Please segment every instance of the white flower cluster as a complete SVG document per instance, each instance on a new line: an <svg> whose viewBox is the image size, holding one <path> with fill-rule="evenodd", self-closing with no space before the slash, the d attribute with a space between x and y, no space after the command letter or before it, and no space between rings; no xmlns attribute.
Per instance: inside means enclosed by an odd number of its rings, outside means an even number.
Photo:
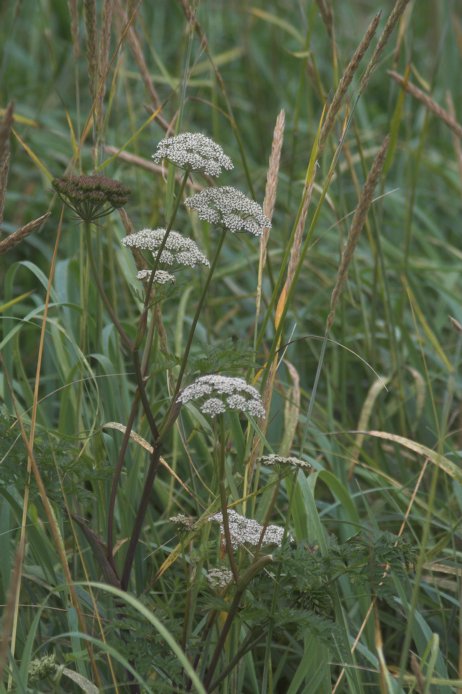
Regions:
<svg viewBox="0 0 462 694"><path fill-rule="evenodd" d="M228 520L232 546L235 549L242 545L258 546L263 529L263 527L255 520L244 517L233 510L228 510ZM284 535L284 528L274 525L269 525L265 528L262 545L274 545L281 546ZM209 521L214 521L220 523L222 535L224 533L222 512L209 516Z"/></svg>
<svg viewBox="0 0 462 694"><path fill-rule="evenodd" d="M179 514L169 518L169 521L173 523L183 530L188 531L193 530L196 520L195 518L186 516L183 514Z"/></svg>
<svg viewBox="0 0 462 694"><path fill-rule="evenodd" d="M160 163L164 158L181 168L206 174L215 177L221 174L222 169L229 170L233 169L232 159L225 155L221 146L202 134L198 133L183 133L176 136L164 139L158 144L157 149L152 157L155 163Z"/></svg>
<svg viewBox="0 0 462 694"><path fill-rule="evenodd" d="M226 186L205 189L185 200L185 205L196 211L200 219L215 224L221 225L233 233L245 231L257 237L262 235L263 229L271 227L271 222L264 214L260 205L233 187Z"/></svg>
<svg viewBox="0 0 462 694"><path fill-rule="evenodd" d="M185 266L194 267L201 264L209 267L209 262L205 255L200 251L197 245L192 239L184 237L178 232L174 231L170 231L165 245L162 251L160 259L160 263L167 266ZM122 239L122 244L128 247L132 247L142 250L150 250L155 256L162 243L166 233L166 230L162 228L156 229L145 229L129 235Z"/></svg>
<svg viewBox="0 0 462 694"><path fill-rule="evenodd" d="M265 455L258 458L257 461L259 463L270 466L291 466L296 468L301 469L307 472L312 472L313 468L310 464L300 459L293 457L286 457L274 454L268 454L270 455Z"/></svg>
<svg viewBox="0 0 462 694"><path fill-rule="evenodd" d="M207 580L210 586L214 589L223 589L227 587L233 580L233 575L231 571L226 569L217 568L213 568L208 571L206 575Z"/></svg>
<svg viewBox="0 0 462 694"><path fill-rule="evenodd" d="M265 411L258 391L241 378L229 377L217 375L208 375L200 377L192 384L184 389L178 397L178 402L185 404L191 401L199 401L198 407L202 413L214 417L223 413L228 410L237 410L254 417L265 417Z"/></svg>
<svg viewBox="0 0 462 694"><path fill-rule="evenodd" d="M155 273L154 282L156 284L162 285L175 282L175 276L165 271L161 270L157 270ZM153 271L144 269L139 271L138 270L136 277L140 280L144 280L149 281L151 277Z"/></svg>

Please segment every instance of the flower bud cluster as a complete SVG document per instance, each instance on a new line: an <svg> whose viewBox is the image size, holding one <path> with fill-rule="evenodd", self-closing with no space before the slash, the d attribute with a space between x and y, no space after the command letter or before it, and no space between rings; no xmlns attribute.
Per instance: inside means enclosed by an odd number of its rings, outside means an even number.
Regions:
<svg viewBox="0 0 462 694"><path fill-rule="evenodd" d="M65 204L72 208L83 221L90 222L109 214L115 209L123 207L127 202L131 192L129 188L117 181L104 176L97 175L91 176L84 175L80 176L64 176L53 180L52 185Z"/></svg>

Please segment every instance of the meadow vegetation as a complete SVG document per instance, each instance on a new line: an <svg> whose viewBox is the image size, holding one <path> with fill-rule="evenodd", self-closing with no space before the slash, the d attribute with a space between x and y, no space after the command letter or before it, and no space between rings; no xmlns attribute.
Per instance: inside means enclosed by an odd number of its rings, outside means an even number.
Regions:
<svg viewBox="0 0 462 694"><path fill-rule="evenodd" d="M448 0L273 0L251 3L235 0L14 0L0 4L0 605L0 692L211 692L260 694L406 692L445 694L462 691L462 408L462 336L460 215L462 179L462 15L460 2Z"/></svg>

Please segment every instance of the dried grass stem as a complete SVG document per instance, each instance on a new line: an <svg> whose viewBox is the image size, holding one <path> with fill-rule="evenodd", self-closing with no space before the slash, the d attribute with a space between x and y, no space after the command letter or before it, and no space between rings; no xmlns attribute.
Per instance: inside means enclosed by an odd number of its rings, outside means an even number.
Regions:
<svg viewBox="0 0 462 694"><path fill-rule="evenodd" d="M337 274L336 282L331 296L330 309L326 324L326 333L331 329L335 316L336 308L348 275L348 269L358 242L360 234L364 225L368 211L372 201L372 197L383 167L390 140L389 136L387 136L376 156L366 180L358 205L354 214L346 244L343 250L339 268Z"/></svg>
<svg viewBox="0 0 462 694"><path fill-rule="evenodd" d="M421 90L412 84L408 82L408 80L394 71L390 70L388 72L389 76L404 88L406 91L423 104L426 108L432 112L442 121L460 138L462 138L462 127L449 112L445 110L430 97Z"/></svg>

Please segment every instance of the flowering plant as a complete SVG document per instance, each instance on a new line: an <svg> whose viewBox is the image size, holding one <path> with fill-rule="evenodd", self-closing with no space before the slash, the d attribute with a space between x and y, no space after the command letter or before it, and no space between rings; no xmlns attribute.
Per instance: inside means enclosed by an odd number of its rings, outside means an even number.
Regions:
<svg viewBox="0 0 462 694"><path fill-rule="evenodd" d="M160 142L153 157L154 162L159 163L165 159L179 167L194 172L198 172L215 177L221 174L223 169L228 170L234 169L230 158L225 155L221 146L203 134L197 133L183 133L176 136L167 138Z"/></svg>

